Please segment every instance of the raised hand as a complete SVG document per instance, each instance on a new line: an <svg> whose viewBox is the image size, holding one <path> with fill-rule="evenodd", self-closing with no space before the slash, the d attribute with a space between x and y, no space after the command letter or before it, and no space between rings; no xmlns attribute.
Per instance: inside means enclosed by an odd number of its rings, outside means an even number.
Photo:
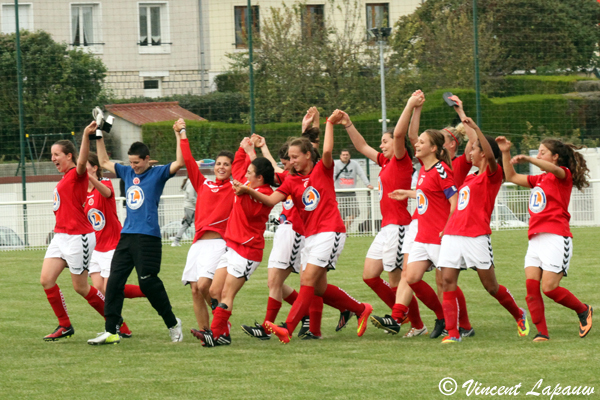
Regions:
<svg viewBox="0 0 600 400"><path fill-rule="evenodd" d="M186 128L186 124L183 118L179 118L174 124L173 127L173 131L174 129L175 133L179 134L181 130Z"/></svg>
<svg viewBox="0 0 600 400"><path fill-rule="evenodd" d="M311 110L313 114L313 118L312 121L314 127L316 122L317 126L319 123L320 114L317 108L317 107L314 106L309 109L310 110Z"/></svg>
<svg viewBox="0 0 600 400"><path fill-rule="evenodd" d="M342 116L342 120L341 118L340 124L341 124L346 127L349 127L352 123L349 116L346 112L342 111L341 110Z"/></svg>
<svg viewBox="0 0 600 400"><path fill-rule="evenodd" d="M452 96L450 96L449 99L454 101L458 104L454 107L456 108L463 109L463 104L461 100L460 100L458 96L454 95Z"/></svg>
<svg viewBox="0 0 600 400"><path fill-rule="evenodd" d="M343 115L343 111L336 109L331 115L328 119L331 123L335 125L337 124L341 124L342 122Z"/></svg>
<svg viewBox="0 0 600 400"><path fill-rule="evenodd" d="M395 200L400 201L407 199L409 196L408 192L406 190L400 189L398 189L388 194L389 197Z"/></svg>
<svg viewBox="0 0 600 400"><path fill-rule="evenodd" d="M463 119L462 122L465 125L475 130L479 129L477 125L472 119L467 117L468 118Z"/></svg>
<svg viewBox="0 0 600 400"><path fill-rule="evenodd" d="M96 131L97 127L97 125L96 121L92 121L84 130L84 135L87 136L88 136Z"/></svg>
<svg viewBox="0 0 600 400"><path fill-rule="evenodd" d="M240 147L244 149L247 152L252 151L254 147L254 145L252 141L251 141L249 137L244 137L240 143Z"/></svg>
<svg viewBox="0 0 600 400"><path fill-rule="evenodd" d="M314 115L314 111L313 108L315 107L311 107L307 112L302 121L302 132L304 132L311 126L313 119Z"/></svg>
<svg viewBox="0 0 600 400"><path fill-rule="evenodd" d="M511 144L511 142L503 136L500 136L495 138L495 140L498 145L501 152L510 152Z"/></svg>
<svg viewBox="0 0 600 400"><path fill-rule="evenodd" d="M238 181L234 179L232 181L232 188L237 196L240 196L244 194L248 193L249 188Z"/></svg>
<svg viewBox="0 0 600 400"><path fill-rule="evenodd" d="M256 148L260 148L264 146L266 143L265 139L261 136L254 133L253 133L250 139L252 139L251 140Z"/></svg>
<svg viewBox="0 0 600 400"><path fill-rule="evenodd" d="M511 160L511 164L513 165L521 163L525 163L529 162L529 156L525 155L516 155L518 156L514 156Z"/></svg>

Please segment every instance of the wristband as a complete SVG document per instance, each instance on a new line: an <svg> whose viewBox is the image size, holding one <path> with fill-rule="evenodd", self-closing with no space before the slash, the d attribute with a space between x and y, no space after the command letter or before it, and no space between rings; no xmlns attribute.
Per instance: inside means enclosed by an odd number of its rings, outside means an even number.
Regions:
<svg viewBox="0 0 600 400"><path fill-rule="evenodd" d="M353 123L352 122L348 125L343 127L347 129L351 127L352 125L353 127Z"/></svg>
<svg viewBox="0 0 600 400"><path fill-rule="evenodd" d="M180 130L179 133L186 132L186 129L184 128Z"/></svg>

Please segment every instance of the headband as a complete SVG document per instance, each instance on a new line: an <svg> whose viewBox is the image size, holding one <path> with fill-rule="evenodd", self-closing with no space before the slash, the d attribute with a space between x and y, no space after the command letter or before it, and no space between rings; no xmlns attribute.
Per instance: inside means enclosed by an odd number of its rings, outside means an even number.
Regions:
<svg viewBox="0 0 600 400"><path fill-rule="evenodd" d="M457 144L459 144L459 141L455 136L449 129L445 128L442 129L446 131L449 133L451 133L449 134L453 137Z"/></svg>

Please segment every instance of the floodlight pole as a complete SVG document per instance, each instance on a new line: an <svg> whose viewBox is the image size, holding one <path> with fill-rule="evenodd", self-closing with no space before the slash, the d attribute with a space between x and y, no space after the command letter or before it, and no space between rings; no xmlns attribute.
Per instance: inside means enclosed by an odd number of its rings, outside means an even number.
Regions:
<svg viewBox="0 0 600 400"><path fill-rule="evenodd" d="M483 125L481 117L480 88L479 58L478 47L478 27L477 4L477 0L473 0L473 19L474 41L474 55L475 81L476 103L476 110L477 124L481 129Z"/></svg>
<svg viewBox="0 0 600 400"><path fill-rule="evenodd" d="M248 12L247 13L247 26L248 40L249 62L249 77L250 115L250 119L251 133L255 133L255 107L254 88L253 65L253 52L252 29L252 24L253 20L252 16L253 12L252 7L251 0L248 0L247 3Z"/></svg>
<svg viewBox="0 0 600 400"><path fill-rule="evenodd" d="M25 141L24 118L23 100L22 69L21 51L20 42L19 13L19 7L18 0L14 0L15 8L16 49L17 53L17 72L18 94L19 123L20 141L20 158L22 185L22 199L25 203L27 199L26 186L26 174L25 151ZM28 230L27 205L23 203L24 229L24 241L27 246L28 244Z"/></svg>
<svg viewBox="0 0 600 400"><path fill-rule="evenodd" d="M385 76L384 53L384 46L385 42L382 36L378 42L379 43L380 63L380 70L381 92L381 97L382 119L382 131L384 134L387 130L386 100L385 83Z"/></svg>

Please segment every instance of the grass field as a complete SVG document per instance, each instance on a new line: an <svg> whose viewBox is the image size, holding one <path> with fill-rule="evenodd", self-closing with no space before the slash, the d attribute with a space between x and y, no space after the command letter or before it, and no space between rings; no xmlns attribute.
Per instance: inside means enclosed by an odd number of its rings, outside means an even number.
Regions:
<svg viewBox="0 0 600 400"><path fill-rule="evenodd" d="M183 320L185 337L183 343L170 343L167 329L145 299L125 300L124 316L135 335L115 346L90 346L85 343L103 329L103 321L71 287L69 274L64 272L59 279L76 333L72 338L54 343L42 342L43 336L53 331L57 322L38 282L44 251L0 253L2 273L0 280L0 399L7 399L290 399L445 399L437 387L441 379L452 376L458 383L459 389L451 398L486 398L490 396L468 395L461 385L471 379L488 386L513 386L522 383L517 397L524 398L541 378L544 383L534 391L541 393L545 386L593 386L596 399L600 391L599 364L600 324L583 340L578 337L578 321L574 312L544 298L551 342L532 343L535 327L528 338L518 338L515 321L482 287L473 271L463 272L459 283L465 294L476 336L456 345L444 345L427 337L408 339L388 335L370 325L363 338L356 337L356 318L341 332L334 331L339 312L326 307L323 316L323 341L300 341L295 338L286 346L276 340L258 341L243 334L238 325L263 321L268 293L265 262L237 296L232 319L232 346L206 349L188 331L195 325L189 288L181 285L180 279L188 247L163 247L162 275L177 316ZM573 229L575 247L568 278L562 284L583 301L600 307L599 274L600 263L599 228ZM526 231L506 231L492 234L499 282L509 288L520 306L525 307L525 280L522 265L527 243ZM337 270L329 274L329 281L345 289L357 299L372 303L378 316L390 311L362 281L362 266L371 238L350 238L347 242ZM421 304L421 312L426 326L433 328L434 314ZM284 320L290 307L285 303L277 320ZM297 288L299 279L294 276L290 283ZM434 276L430 272L425 279L432 284ZM550 395L543 395L528 398L550 399ZM265 256L271 250L268 242Z"/></svg>

